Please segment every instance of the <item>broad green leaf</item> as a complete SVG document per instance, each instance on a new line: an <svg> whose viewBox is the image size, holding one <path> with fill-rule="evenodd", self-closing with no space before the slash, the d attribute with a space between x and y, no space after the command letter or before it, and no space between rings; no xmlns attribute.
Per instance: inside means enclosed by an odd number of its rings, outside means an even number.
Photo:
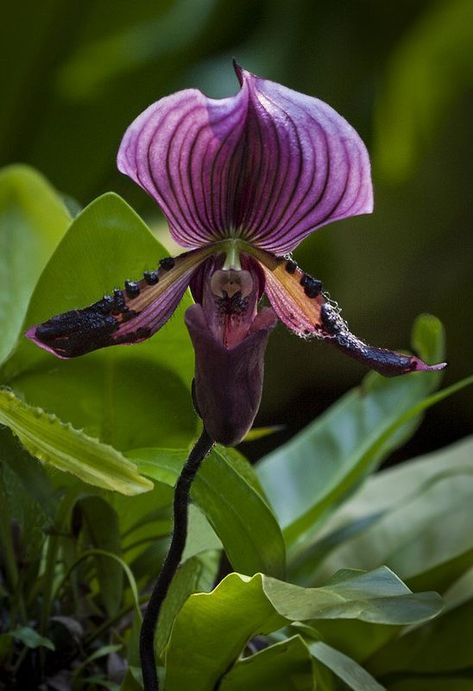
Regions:
<svg viewBox="0 0 473 691"><path fill-rule="evenodd" d="M321 641L317 641L308 645L311 654L320 662L328 668L338 677L347 684L347 686L355 691L384 691L384 687L379 684L370 674L351 658L332 647Z"/></svg>
<svg viewBox="0 0 473 691"><path fill-rule="evenodd" d="M332 512L338 503L406 437L405 424L412 432L412 423L423 410L416 407L429 393L439 380L437 373L419 373L403 377L388 379L371 373L361 387L349 393L289 442L262 459L257 468L258 475L282 526L289 545L328 512ZM441 324L434 317L424 316L418 319L414 327L414 339L424 359L437 361L442 357L443 335Z"/></svg>
<svg viewBox="0 0 473 691"><path fill-rule="evenodd" d="M310 581L316 582L335 570L349 565L356 568L371 569L385 562L416 589L429 588L442 591L470 565L473 557L473 536L470 529L473 518L473 443L471 439L433 456L429 467L430 456L381 473L370 480L340 513L340 517L334 516L334 522L355 520L360 529L352 533L341 528L323 537L319 544L315 544L312 551L313 567L310 576L306 566L306 574ZM329 554L323 559L324 548Z"/></svg>
<svg viewBox="0 0 473 691"><path fill-rule="evenodd" d="M442 599L435 593L413 593L389 568L381 567L369 572L354 572L343 570L321 588L304 588L266 577L264 579L264 590L280 614L290 620L356 619L362 621L388 625L410 624L429 619L437 615L442 607Z"/></svg>
<svg viewBox="0 0 473 691"><path fill-rule="evenodd" d="M378 516L387 510L394 508L408 496L413 494L421 488L426 486L436 478L447 473L454 473L473 470L473 435L444 448L407 461L399 465L381 470L373 475L341 506L337 510L322 528L322 534L326 535L336 528L341 527L358 520L364 520L369 515Z"/></svg>
<svg viewBox="0 0 473 691"><path fill-rule="evenodd" d="M6 632L3 636L7 636L19 641L29 648L34 649L40 647L44 647L50 650L54 651L55 649L54 643L48 638L41 635L31 627L25 626L11 631Z"/></svg>
<svg viewBox="0 0 473 691"><path fill-rule="evenodd" d="M40 174L25 166L15 165L0 170L0 280L2 287L0 294L0 363L4 360L16 343L32 292L43 268L70 223L70 219L65 207L56 193Z"/></svg>
<svg viewBox="0 0 473 691"><path fill-rule="evenodd" d="M250 578L239 574L230 574L212 592L191 595L178 614L171 635L166 657L165 691L172 691L187 688L197 691L211 691L225 671L236 660L247 641L256 634L268 634L293 621L314 621L326 619L350 619L393 624L418 622L435 616L441 608L440 598L433 593L414 595L389 569L379 569L375 572L358 574L344 573L322 588L306 589L259 574Z"/></svg>
<svg viewBox="0 0 473 691"><path fill-rule="evenodd" d="M253 471L247 462L243 474L240 469L242 462L240 455L236 464L232 453L228 454L223 447L216 447L204 461L193 483L191 493L192 498L203 512L220 539L233 566L243 572L250 574L261 571L280 577L284 573L285 563L285 549L280 529L269 507L258 491L247 481L247 475ZM137 464L141 473L159 482L174 485L187 455L186 451L154 449L140 449L129 455Z"/></svg>
<svg viewBox="0 0 473 691"><path fill-rule="evenodd" d="M41 409L27 405L7 389L0 388L0 423L10 428L30 454L45 464L49 464L58 469L75 475L85 482L95 486L113 490L129 495L145 492L152 488L152 483L137 472L136 466L117 451L67 424L63 423L57 416L48 414Z"/></svg>
<svg viewBox="0 0 473 691"><path fill-rule="evenodd" d="M427 673L432 675L469 669L473 669L473 597L469 602L444 613L436 620L422 626L414 628L387 645L374 655L372 659L368 661L368 669L378 677L399 672L422 674Z"/></svg>
<svg viewBox="0 0 473 691"><path fill-rule="evenodd" d="M183 311L190 303L190 296L185 296L175 315L154 338L133 346L115 346L71 360L61 361L24 338L4 369L4 380L29 403L42 408L120 450L156 445L185 446L195 433L196 419L192 409L189 390L194 364L193 352L183 320ZM143 270L155 267L159 259L167 254L135 212L117 195L109 193L95 200L76 217L42 274L33 295L23 328L42 322L54 314L90 304L123 283L125 279L141 277Z"/></svg>
<svg viewBox="0 0 473 691"><path fill-rule="evenodd" d="M238 660L228 673L224 676L218 688L222 691L282 691L313 691L313 678L311 658L308 648L301 636L296 635L288 639L268 647L252 655Z"/></svg>
<svg viewBox="0 0 473 691"><path fill-rule="evenodd" d="M77 506L82 513L90 543L94 547L121 556L121 547L118 518L116 513L107 501L100 497L92 496L80 500ZM95 559L97 577L99 584L99 596L109 616L116 614L121 604L123 588L123 571L121 565L115 561L97 555Z"/></svg>
<svg viewBox="0 0 473 691"><path fill-rule="evenodd" d="M186 560L180 565L173 579L160 613L156 636L156 645L159 657L164 658L165 648L168 642L176 616L189 596L197 592L207 592L212 589L218 566L218 561L214 553L205 553Z"/></svg>

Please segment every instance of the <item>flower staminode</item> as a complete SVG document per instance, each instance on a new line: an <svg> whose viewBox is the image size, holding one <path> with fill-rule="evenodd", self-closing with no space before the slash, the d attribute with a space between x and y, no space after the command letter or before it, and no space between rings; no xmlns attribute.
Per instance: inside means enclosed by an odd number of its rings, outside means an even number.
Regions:
<svg viewBox="0 0 473 691"><path fill-rule="evenodd" d="M185 317L196 355L194 399L207 430L214 440L229 445L238 443L252 425L261 400L264 354L268 338L278 319L299 336L320 338L386 376L443 368L444 364L428 365L418 358L370 346L354 336L324 291L322 282L300 269L290 254L307 235L329 222L372 211L373 201L369 157L363 142L353 128L328 105L234 66L241 87L237 95L217 101L191 88L158 100L138 116L126 131L118 153L118 168L143 188L159 204L168 221L171 235L187 251L174 258L161 259L156 269L89 306L53 317L44 323L30 328L26 335L40 346L61 358L75 357L109 345L138 343L152 336L169 318L189 285L196 303L187 310ZM270 306L259 307L263 294Z"/></svg>

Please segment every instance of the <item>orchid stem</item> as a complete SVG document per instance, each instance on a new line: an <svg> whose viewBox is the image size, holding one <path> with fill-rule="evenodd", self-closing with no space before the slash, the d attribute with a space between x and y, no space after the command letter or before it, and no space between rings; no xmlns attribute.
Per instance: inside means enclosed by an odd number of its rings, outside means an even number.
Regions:
<svg viewBox="0 0 473 691"><path fill-rule="evenodd" d="M212 449L214 443L204 428L200 437L191 451L178 479L175 490L173 507L174 525L171 544L146 609L140 633L140 653L144 687L144 691L159 691L154 641L156 628L161 607L165 599L174 576L181 560L186 543L188 524L188 510L190 490L193 481L202 462Z"/></svg>

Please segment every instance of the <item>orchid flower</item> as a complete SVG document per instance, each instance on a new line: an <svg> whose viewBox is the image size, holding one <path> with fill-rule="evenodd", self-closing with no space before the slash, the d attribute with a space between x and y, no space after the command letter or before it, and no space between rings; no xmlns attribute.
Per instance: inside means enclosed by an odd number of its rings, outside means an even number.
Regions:
<svg viewBox="0 0 473 691"><path fill-rule="evenodd" d="M324 291L320 281L301 270L290 254L305 237L328 222L373 211L373 200L369 157L363 141L345 119L325 103L250 73L234 64L241 89L234 97L214 100L191 88L158 100L137 117L125 133L118 154L118 169L136 182L159 204L168 221L171 235L186 251L177 257L161 259L155 271L146 271L140 280L130 281L90 306L61 314L29 329L26 335L41 347L61 358L75 357L106 346L137 343L150 337L168 321L189 285L195 300L184 316L196 355L194 399L207 431L215 441L230 445L240 442L253 423L261 399L264 354L269 334L278 320L300 337L319 337L382 374L390 376L421 370L440 370L445 363L429 366L419 358L368 345L352 334L337 308ZM258 307L264 294L270 306Z"/></svg>

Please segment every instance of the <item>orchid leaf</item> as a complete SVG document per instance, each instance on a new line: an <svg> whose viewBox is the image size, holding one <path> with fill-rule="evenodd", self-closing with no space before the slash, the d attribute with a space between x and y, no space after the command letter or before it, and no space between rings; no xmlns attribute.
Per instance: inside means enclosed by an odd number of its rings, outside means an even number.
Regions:
<svg viewBox="0 0 473 691"><path fill-rule="evenodd" d="M15 345L21 331L21 327L32 292L42 270L71 221L64 205L57 194L41 175L26 166L15 165L0 170L0 278L2 286L8 288L0 293L0 364Z"/></svg>
<svg viewBox="0 0 473 691"><path fill-rule="evenodd" d="M170 637L175 618L185 602L190 595L197 592L208 592L212 588L218 567L218 560L215 553L208 552L190 558L183 562L178 569L172 582L161 611L156 636L156 645L159 656L164 659L165 649Z"/></svg>
<svg viewBox="0 0 473 691"><path fill-rule="evenodd" d="M270 646L250 656L239 659L224 677L219 687L223 691L267 691L313 691L313 677L311 655L304 641L301 636L296 635Z"/></svg>
<svg viewBox="0 0 473 691"><path fill-rule="evenodd" d="M343 573L322 588L306 589L259 574L250 578L236 573L228 575L212 592L191 595L177 615L167 651L166 664L165 691L191 688L195 691L211 691L230 665L235 662L247 641L256 634L268 634L293 621L316 621L320 619L356 619L393 624L418 622L435 616L441 609L441 599L433 593L414 595L389 569L380 569L370 573Z"/></svg>
<svg viewBox="0 0 473 691"><path fill-rule="evenodd" d="M42 408L120 450L160 444L181 447L188 444L195 431L196 421L190 400L189 390L193 369L193 353L183 321L183 311L190 303L190 296L185 296L173 319L152 339L132 347L116 346L75 359L63 361L40 349L25 338L4 366L4 380L29 403ZM23 330L56 314L90 304L124 283L124 279L141 277L144 270L155 267L159 259L167 254L135 212L117 195L109 193L95 200L76 217L42 274L34 292L23 326ZM174 412L171 417L167 413L171 408Z"/></svg>
<svg viewBox="0 0 473 691"><path fill-rule="evenodd" d="M311 653L317 660L328 668L338 677L347 684L347 686L355 691L384 691L384 687L379 684L370 674L351 658L332 647L321 641L317 641L308 645Z"/></svg>
<svg viewBox="0 0 473 691"><path fill-rule="evenodd" d="M388 643L368 661L369 667L375 674L383 676L404 672L414 672L419 675L426 674L433 676L447 675L454 672L460 676L461 672L473 669L473 650L471 644L473 633L473 568L471 568L444 594L445 608L437 619L421 627L414 627L405 631L401 637Z"/></svg>
<svg viewBox="0 0 473 691"><path fill-rule="evenodd" d="M400 378L386 379L371 373L361 387L350 392L292 440L264 458L258 466L258 475L280 522L284 529L286 540L289 545L333 510L386 456L412 433L421 413L439 399L425 399L439 381L439 373L419 373ZM418 319L414 327L414 339L422 357L428 361L441 359L443 348L443 329L436 318L424 315ZM457 389L448 389L441 396L445 397Z"/></svg>
<svg viewBox="0 0 473 691"><path fill-rule="evenodd" d="M368 663L369 668L378 678L398 672L422 674L446 674L457 671L473 669L473 648L471 644L473 633L473 598L468 603L445 613L438 620L420 628L415 628L389 644L378 652Z"/></svg>
<svg viewBox="0 0 473 691"><path fill-rule="evenodd" d="M359 531L340 540L338 547L332 536L333 547L325 559L314 560L314 567L310 579L316 582L334 570L349 565L356 568L374 568L382 563L386 563L417 589L432 588L441 592L469 566L473 557L473 538L470 528L473 518L473 440L470 438L462 443L400 467L381 472L367 483L340 514L333 516L341 525L349 514L351 523L356 518L360 526ZM316 543L311 550L315 557L319 548ZM320 540L328 544L330 533ZM374 494L380 498L372 501Z"/></svg>
<svg viewBox="0 0 473 691"><path fill-rule="evenodd" d="M138 473L136 466L117 451L67 424L54 415L49 414L39 408L28 405L22 401L11 391L1 387L0 392L0 424L6 425L19 439L28 452L43 463L73 474L85 482L95 486L113 490L127 495L145 492L152 488L152 483Z"/></svg>
<svg viewBox="0 0 473 691"><path fill-rule="evenodd" d="M244 463L245 469L241 471L242 457L235 464L233 453L227 453L223 447L216 447L204 461L194 481L190 495L203 512L220 539L233 566L244 573L252 574L259 570L279 577L283 574L285 566L285 552L284 543L280 529L268 505L257 489L247 479L253 472L248 463ZM154 449L140 449L128 454L138 465L140 472L159 482L174 485L187 455L186 451Z"/></svg>

